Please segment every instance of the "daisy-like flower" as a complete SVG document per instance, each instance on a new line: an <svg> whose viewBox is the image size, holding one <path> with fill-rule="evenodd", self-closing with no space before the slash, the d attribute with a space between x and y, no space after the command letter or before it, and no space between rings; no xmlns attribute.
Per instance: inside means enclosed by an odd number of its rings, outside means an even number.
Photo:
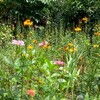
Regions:
<svg viewBox="0 0 100 100"><path fill-rule="evenodd" d="M18 45L22 46L25 45L24 41L20 40L12 40L12 44Z"/></svg>
<svg viewBox="0 0 100 100"><path fill-rule="evenodd" d="M33 22L29 19L28 19L24 21L24 26L32 26L33 24Z"/></svg>
<svg viewBox="0 0 100 100"><path fill-rule="evenodd" d="M28 45L28 49L30 49L30 50L34 48L32 47L34 46Z"/></svg>
<svg viewBox="0 0 100 100"><path fill-rule="evenodd" d="M82 29L79 27L77 27L74 29L76 32L80 32Z"/></svg>
<svg viewBox="0 0 100 100"><path fill-rule="evenodd" d="M35 95L35 90L29 89L31 90L27 90L27 94L31 96L32 97L36 96Z"/></svg>
<svg viewBox="0 0 100 100"><path fill-rule="evenodd" d="M35 39L32 41L35 45L37 42L37 40Z"/></svg>

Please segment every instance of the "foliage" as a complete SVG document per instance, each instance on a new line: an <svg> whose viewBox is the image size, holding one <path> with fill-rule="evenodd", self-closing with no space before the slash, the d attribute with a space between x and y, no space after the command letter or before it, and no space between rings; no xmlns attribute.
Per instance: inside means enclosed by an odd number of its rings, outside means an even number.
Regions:
<svg viewBox="0 0 100 100"><path fill-rule="evenodd" d="M82 17L87 17L91 20L93 21L97 21L99 20L100 12L99 14L100 10L99 2L100 4L99 0L91 0L93 1L89 0L59 0L59 2L56 0L21 0L23 1L17 0L13 0L13 3L12 0L5 0L1 3L0 7L1 5L0 9L1 9L0 15L3 16L10 15L8 16L14 17L18 19L18 17L20 18L21 16L21 20L24 18L33 18L35 20L39 20L44 16L46 16L48 19L48 16L52 18L52 20L59 24L60 20L64 20L62 21L67 23L63 23L69 26L72 26L68 24L71 24L69 23L74 24L71 22L77 22L78 24L79 19L84 18Z"/></svg>
<svg viewBox="0 0 100 100"><path fill-rule="evenodd" d="M91 99L91 100L98 99L100 98L99 91L99 69L100 52L99 47L100 42L99 41L100 37L95 35L93 41L94 39L92 46L89 41L86 37L82 32L74 32L72 33L76 35L75 36L74 40L71 36L72 31L66 31L66 33L64 37L63 35L63 31L60 30L61 33L59 38L59 35L57 35L59 31L53 32L49 35L48 30L46 30L44 38L38 35L38 34L42 34L42 29L40 33L39 33L31 28L28 31L27 38L21 37L19 36L22 34L18 34L17 38L18 40L12 42L9 40L10 44L6 47L2 48L0 52L0 64L1 62L0 69L1 67L0 74L1 78L0 89L0 99L25 99L44 100L52 99L55 100L60 100L73 99L71 100L78 99L82 99L82 98L86 100ZM56 64L55 61L63 61L64 66L60 64ZM18 43L18 45L16 41L20 41L19 40L23 40L23 42ZM25 45L21 45L24 41ZM39 44L42 43L41 45Z"/></svg>
<svg viewBox="0 0 100 100"><path fill-rule="evenodd" d="M0 47L2 47L8 44L9 40L13 39L12 38L12 35L8 33L11 33L11 29L8 27L10 26L2 25L0 27L1 32L0 30Z"/></svg>
<svg viewBox="0 0 100 100"><path fill-rule="evenodd" d="M100 4L99 0L58 0L42 0L3 0L0 4L0 23L1 21L0 30L0 88L0 99L3 100L62 100L67 100L65 99L72 100L99 100L100 96L100 81L99 83L100 77L99 73L100 71L100 31L100 10ZM46 25L44 25L39 22L45 18Z"/></svg>

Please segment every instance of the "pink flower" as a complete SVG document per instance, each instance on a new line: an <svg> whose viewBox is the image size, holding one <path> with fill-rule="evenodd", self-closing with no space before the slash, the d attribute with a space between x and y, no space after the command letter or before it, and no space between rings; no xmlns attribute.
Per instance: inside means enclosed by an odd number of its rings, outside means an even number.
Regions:
<svg viewBox="0 0 100 100"><path fill-rule="evenodd" d="M12 44L18 45L22 46L25 45L24 41L20 40L12 40Z"/></svg>
<svg viewBox="0 0 100 100"><path fill-rule="evenodd" d="M50 44L46 41L39 43L38 46L41 47L45 45L46 45Z"/></svg>
<svg viewBox="0 0 100 100"><path fill-rule="evenodd" d="M37 45L40 47L41 47L46 44L43 42L42 42Z"/></svg>
<svg viewBox="0 0 100 100"><path fill-rule="evenodd" d="M27 90L27 94L33 97L35 96L35 90L29 89L31 90Z"/></svg>
<svg viewBox="0 0 100 100"><path fill-rule="evenodd" d="M21 44L22 46L26 44L23 43L25 42L21 40L18 41L20 46Z"/></svg>
<svg viewBox="0 0 100 100"><path fill-rule="evenodd" d="M56 64L60 66L64 66L65 62L61 61L57 60L59 61L54 61L54 64Z"/></svg>

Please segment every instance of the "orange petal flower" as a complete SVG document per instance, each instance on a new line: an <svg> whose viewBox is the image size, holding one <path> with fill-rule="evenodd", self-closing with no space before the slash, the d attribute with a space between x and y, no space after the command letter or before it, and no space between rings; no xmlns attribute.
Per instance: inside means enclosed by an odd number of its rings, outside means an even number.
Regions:
<svg viewBox="0 0 100 100"><path fill-rule="evenodd" d="M31 90L27 90L27 94L33 97L35 96L35 90L29 89Z"/></svg>
<svg viewBox="0 0 100 100"><path fill-rule="evenodd" d="M32 20L31 22L30 19L26 19L28 20L24 21L24 26L32 26L33 24Z"/></svg>
<svg viewBox="0 0 100 100"><path fill-rule="evenodd" d="M95 32L97 33L94 33L95 36L100 36L100 32Z"/></svg>
<svg viewBox="0 0 100 100"><path fill-rule="evenodd" d="M89 20L87 19L89 18L85 17L81 19L86 22Z"/></svg>

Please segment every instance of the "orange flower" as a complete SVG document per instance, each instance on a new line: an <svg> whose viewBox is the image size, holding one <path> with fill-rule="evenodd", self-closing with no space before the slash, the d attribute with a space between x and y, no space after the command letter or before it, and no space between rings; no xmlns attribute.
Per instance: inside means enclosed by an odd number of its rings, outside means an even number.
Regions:
<svg viewBox="0 0 100 100"><path fill-rule="evenodd" d="M100 36L100 32L95 32L97 33L94 33L95 36Z"/></svg>
<svg viewBox="0 0 100 100"><path fill-rule="evenodd" d="M89 20L87 19L89 18L85 17L81 19L86 22Z"/></svg>
<svg viewBox="0 0 100 100"><path fill-rule="evenodd" d="M80 27L76 27L74 30L77 32L81 31L82 29Z"/></svg>
<svg viewBox="0 0 100 100"><path fill-rule="evenodd" d="M49 49L51 46L47 44L46 44L42 47L45 49Z"/></svg>
<svg viewBox="0 0 100 100"><path fill-rule="evenodd" d="M45 49L49 49L51 47L49 43L47 41L43 41L45 42L42 42L38 44L40 48L41 47Z"/></svg>
<svg viewBox="0 0 100 100"><path fill-rule="evenodd" d="M70 48L67 46L66 46L62 49L65 51L66 51Z"/></svg>
<svg viewBox="0 0 100 100"><path fill-rule="evenodd" d="M31 96L32 97L36 96L35 95L35 90L29 89L31 90L27 90L27 94Z"/></svg>
<svg viewBox="0 0 100 100"><path fill-rule="evenodd" d="M26 19L28 20L24 21L24 26L32 26L33 24L32 20L31 22L30 19Z"/></svg>

